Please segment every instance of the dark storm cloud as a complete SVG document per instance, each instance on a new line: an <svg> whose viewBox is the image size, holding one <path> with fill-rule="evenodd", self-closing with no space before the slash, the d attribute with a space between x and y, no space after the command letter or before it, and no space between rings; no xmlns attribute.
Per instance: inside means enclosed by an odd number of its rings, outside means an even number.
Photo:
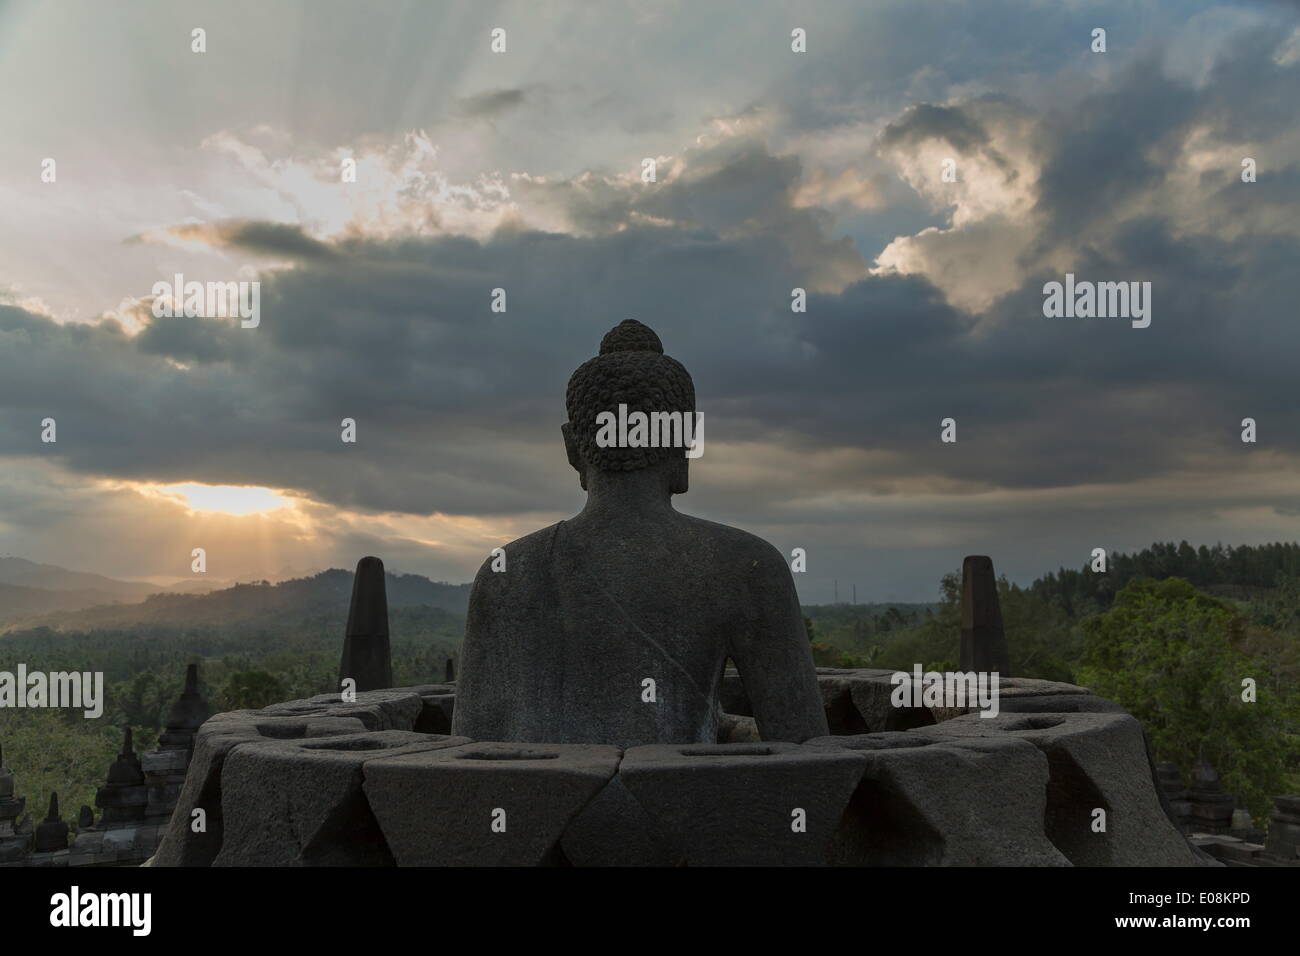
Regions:
<svg viewBox="0 0 1300 956"><path fill-rule="evenodd" d="M470 96L461 98L456 101L455 110L458 115L470 118L491 118L523 105L527 97L524 89L510 88L490 90Z"/></svg>
<svg viewBox="0 0 1300 956"><path fill-rule="evenodd" d="M201 363L228 362L243 363L249 356L251 344L246 337L241 339L236 326L203 318L181 315L171 318L153 319L136 339L136 346L143 353L170 357L179 362L197 362Z"/></svg>
<svg viewBox="0 0 1300 956"><path fill-rule="evenodd" d="M332 246L308 236L299 225L238 219L227 219L210 223L188 224L173 227L165 231L176 238L200 241L215 247L236 246L261 255L301 260L326 260L335 258L338 254ZM133 236L126 240L128 244L140 243L154 237Z"/></svg>
<svg viewBox="0 0 1300 956"><path fill-rule="evenodd" d="M301 260L329 260L337 257L337 252L329 245L307 236L299 226L286 224L249 221L218 223L225 241L257 253L275 256L280 255Z"/></svg>
<svg viewBox="0 0 1300 956"><path fill-rule="evenodd" d="M1085 232L1095 220L1111 220L1117 211L1160 183L1169 173L1169 163L1187 130L1188 124L1203 117L1196 92L1163 76L1156 62L1135 66L1124 84L1087 98L1065 116L1052 118L1052 135L1057 148L1041 174L1039 206L1050 216L1050 225L1040 239L1048 243Z"/></svg>
<svg viewBox="0 0 1300 956"><path fill-rule="evenodd" d="M63 325L14 307L0 307L0 439L12 452L49 456L85 473L153 480L252 483L303 490L324 502L361 509L494 515L549 507L576 497L559 442L565 382L609 327L630 316L649 323L693 373L712 441L751 440L804 452L839 447L891 453L863 471L848 467L817 490L795 473L780 484L728 493L726 507L779 507L791 493L862 491L878 480L944 480L1023 489L1134 481L1190 467L1230 475L1251 450L1237 439L1241 417L1256 417L1267 445L1300 452L1300 414L1290 397L1300 333L1292 315L1300 293L1295 234L1275 228L1219 237L1177 229L1161 212L1127 214L1169 175L1160 161L1192 126L1266 131L1295 73L1258 56L1269 45L1251 36L1237 50L1251 65L1224 66L1218 85L1195 89L1139 71L1122 76L1077 117L1038 116L1047 145L1037 210L1050 226L1043 244L1066 249L1080 278L1152 281L1152 327L1136 330L1120 319L1045 319L1041 284L1062 277L1038 270L978 318L956 309L924 277L878 276L810 296L807 314L790 313L790 292L821 270L850 270L855 256L818 212L794 207L800 163L745 140L693 154L683 175L657 185L547 186L594 230L589 237L502 230L485 243L457 237L319 242L293 228L259 223L220 224L210 241L286 257L295 267L262 276L261 327L241 330L236 320L154 320L135 338L113 324ZM1199 201L1248 219L1254 204L1298 212L1294 157L1275 158L1259 184L1208 187ZM990 134L958 106L912 111L887 136L910 147L931 136L990 150ZM58 446L41 446L37 422L49 414L59 420ZM712 499L707 451L694 484L705 501ZM939 422L957 418L958 444L939 444ZM356 447L338 441L343 417L359 422ZM507 289L508 312L489 310L495 287ZM1233 84L1258 91L1226 108Z"/></svg>
<svg viewBox="0 0 1300 956"><path fill-rule="evenodd" d="M974 152L988 145L989 135L982 125L960 108L937 106L930 104L920 104L908 110L899 120L887 125L881 136L881 142L885 147L904 146L915 146L927 139L935 138L944 140L961 152Z"/></svg>

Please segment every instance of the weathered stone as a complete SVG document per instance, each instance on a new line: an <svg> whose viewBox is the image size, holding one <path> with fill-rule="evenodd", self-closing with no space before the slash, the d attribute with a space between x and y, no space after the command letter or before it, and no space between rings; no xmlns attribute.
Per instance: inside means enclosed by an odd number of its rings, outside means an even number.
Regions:
<svg viewBox="0 0 1300 956"><path fill-rule="evenodd" d="M850 672L846 674L830 674L819 670L817 678L829 729L832 734L843 735L866 732L867 726L855 705L852 692L853 679L866 679Z"/></svg>
<svg viewBox="0 0 1300 956"><path fill-rule="evenodd" d="M31 852L31 845L32 837L31 832L15 834L14 836L0 839L0 865L23 865Z"/></svg>
<svg viewBox="0 0 1300 956"><path fill-rule="evenodd" d="M1090 696L1091 692L1086 688L1072 683L1032 678L1003 676L998 679L999 697L1003 699L1063 696Z"/></svg>
<svg viewBox="0 0 1300 956"><path fill-rule="evenodd" d="M69 825L60 818L57 792L51 792L47 816L44 821L36 827L33 847L35 853L50 853L68 848Z"/></svg>
<svg viewBox="0 0 1300 956"><path fill-rule="evenodd" d="M135 827L126 826L104 831L101 847L101 853L112 854L113 859L129 859L132 855L136 840Z"/></svg>
<svg viewBox="0 0 1300 956"><path fill-rule="evenodd" d="M915 733L955 737L1020 737L1032 743L1046 754L1050 773L1047 791L1046 833L1059 850L1075 865L1112 865L1129 866L1194 865L1192 850L1163 812L1153 782L1140 725L1131 715L1103 713L1005 714L990 718L970 713L934 727L920 728ZM1096 831L1098 809L1105 811L1105 830Z"/></svg>
<svg viewBox="0 0 1300 956"><path fill-rule="evenodd" d="M806 746L821 749L828 748L857 751L918 748L941 742L941 738L922 737L909 732L895 731L885 731L865 734L841 736L837 735L818 738L806 742Z"/></svg>
<svg viewBox="0 0 1300 956"><path fill-rule="evenodd" d="M161 774L184 773L188 764L188 753L183 750L170 750L164 749L144 753L140 755L141 768L145 774Z"/></svg>
<svg viewBox="0 0 1300 956"><path fill-rule="evenodd" d="M974 706L944 706L918 705L894 706L895 671L875 669L837 670L819 669L818 679L826 702L828 718L833 734L877 733L889 730L904 730L938 723L979 710ZM1092 696L1086 688L1067 683L1027 678L1000 678L998 682L998 705L1000 710L1009 712L1070 711L1122 712L1118 705ZM854 713L851 717L842 713L842 687L847 687ZM1054 707L1050 701L1061 700L1060 707Z"/></svg>
<svg viewBox="0 0 1300 956"><path fill-rule="evenodd" d="M618 768L619 750L609 746L486 742L449 749L371 760L364 767L366 796L399 866L531 866L563 862L556 848L567 826L609 781Z"/></svg>
<svg viewBox="0 0 1300 956"><path fill-rule="evenodd" d="M146 812L148 797L144 774L139 758L134 750L132 729L128 726L125 730L122 750L117 759L110 767L106 784L97 791L95 803L101 810L101 825L106 827L135 824L143 820Z"/></svg>
<svg viewBox="0 0 1300 956"><path fill-rule="evenodd" d="M1193 831L1212 833L1228 833L1231 829L1232 812L1235 806L1235 798L1223 790L1217 772L1205 759L1201 757L1193 767L1191 781L1187 794L1188 805L1187 810L1188 828Z"/></svg>
<svg viewBox="0 0 1300 956"><path fill-rule="evenodd" d="M216 715L199 728L186 778L162 841L154 857L156 866L210 866L221 849L224 833L221 775L225 759L234 748L241 744L290 739L314 739L356 733L367 730L361 720L354 717L309 716L305 717L269 716L259 711L237 711ZM195 810L202 810L204 829L196 833Z"/></svg>
<svg viewBox="0 0 1300 956"><path fill-rule="evenodd" d="M456 698L454 685L446 684L426 685L408 689L418 692L422 702L422 708L413 729L419 732L449 734L452 723Z"/></svg>
<svg viewBox="0 0 1300 956"><path fill-rule="evenodd" d="M890 678L896 671L891 668L837 668L820 666L815 669L819 679L823 677L848 677L864 679L869 678Z"/></svg>
<svg viewBox="0 0 1300 956"><path fill-rule="evenodd" d="M853 705L860 719L861 733L876 733L886 731L901 731L936 723L936 718L929 708L922 706L895 707L892 699L895 686L892 680L892 671L881 674L871 674L849 678L849 691Z"/></svg>
<svg viewBox="0 0 1300 956"><path fill-rule="evenodd" d="M962 625L960 647L960 669L964 672L998 673L1003 677L1010 677L1010 657L1005 637L995 575L991 558L984 556L969 556L964 559L961 607Z"/></svg>
<svg viewBox="0 0 1300 956"><path fill-rule="evenodd" d="M1115 702L1089 694L1014 694L999 698L999 710L1003 713L1074 713L1079 712L1124 713L1123 708Z"/></svg>
<svg viewBox="0 0 1300 956"><path fill-rule="evenodd" d="M69 866L70 852L66 848L48 852L33 852L27 860L25 865L32 867L51 868L56 867L60 868Z"/></svg>
<svg viewBox="0 0 1300 956"><path fill-rule="evenodd" d="M654 823L659 844L681 849L688 865L820 865L826 863L839 821L862 775L865 760L860 754L845 750L817 749L790 743L768 742L756 745L652 745L628 749L618 770L621 782Z"/></svg>
<svg viewBox="0 0 1300 956"><path fill-rule="evenodd" d="M354 576L352 596L339 672L339 684L349 678L355 681L355 691L372 691L392 687L391 658L384 567L380 559L372 556L363 558L358 562Z"/></svg>
<svg viewBox="0 0 1300 956"><path fill-rule="evenodd" d="M1274 808L1271 813L1266 845L1268 854L1283 861L1294 862L1300 857L1300 796L1275 796L1274 801Z"/></svg>
<svg viewBox="0 0 1300 956"><path fill-rule="evenodd" d="M170 708L165 728L159 739L162 750L187 750L191 748L194 734L197 730L210 715L208 704L199 691L198 678L198 664L190 663L187 667L185 683L182 693Z"/></svg>
<svg viewBox="0 0 1300 956"><path fill-rule="evenodd" d="M864 707L880 721L908 726L929 722L929 716L906 715L900 720L898 715L881 711L878 706L882 698L887 706L893 670L878 668L842 668L816 667L816 676L830 733L838 735L856 734L867 732L867 723L855 705L852 690L854 683L862 681L872 682L871 686L863 689ZM753 716L750 702L738 673L734 668L728 668L724 674L720 692L720 699L723 712L739 716Z"/></svg>
<svg viewBox="0 0 1300 956"><path fill-rule="evenodd" d="M307 699L274 704L258 712L268 716L301 716L324 715L336 717L358 717L369 730L413 730L424 708L424 703L419 694L405 688L370 691L357 693L354 701L344 701L339 694L329 693Z"/></svg>
<svg viewBox="0 0 1300 956"><path fill-rule="evenodd" d="M593 800L586 805L565 830L560 845L564 856L573 866L677 866L685 861L685 848L667 842L645 810L627 790L617 774Z"/></svg>
<svg viewBox="0 0 1300 956"><path fill-rule="evenodd" d="M422 684L399 688L393 688L391 692L398 692L413 693L421 696L440 695L456 695L456 684L447 682L438 682L436 683Z"/></svg>
<svg viewBox="0 0 1300 956"><path fill-rule="evenodd" d="M862 753L867 767L838 829L830 860L839 866L1069 866L1067 858L1047 839L1043 825L1049 769L1044 755L1029 742L1011 738L953 738L902 732L818 738L804 745L811 748L846 749Z"/></svg>
<svg viewBox="0 0 1300 956"><path fill-rule="evenodd" d="M719 700L722 711L740 716L753 716L751 705L738 671L734 667L730 667L725 670L719 690Z"/></svg>
<svg viewBox="0 0 1300 956"><path fill-rule="evenodd" d="M379 731L309 740L275 741L236 746L226 758L221 776L225 836L214 866L394 866L392 855L362 793L363 764L378 757L425 752L466 743L464 738L434 736L402 731Z"/></svg>
<svg viewBox="0 0 1300 956"><path fill-rule="evenodd" d="M659 742L715 742L724 665L728 658L735 663L763 738L796 741L828 733L799 601L785 556L772 545L743 531L684 515L672 507L671 496L686 493L689 461L682 448L617 446L596 441L599 414L673 414L694 424L694 385L681 364L665 355L655 332L630 319L606 334L597 357L583 364L570 379L565 402L570 420L562 427L567 453L589 498L581 514L510 543L483 564L472 586L452 730L479 740L610 744L623 747Z"/></svg>
<svg viewBox="0 0 1300 956"><path fill-rule="evenodd" d="M25 806L26 798L14 798L16 779L11 770L5 765L2 750L0 750L0 841L5 841L15 837L15 825ZM16 839L13 846L0 842L0 862L7 861L6 853L10 856L17 854ZM24 845L22 852L26 852L26 837L21 841Z"/></svg>
<svg viewBox="0 0 1300 956"><path fill-rule="evenodd" d="M1242 840L1228 834L1199 834L1194 839L1194 844L1215 859L1233 865L1260 865L1260 858L1265 854L1265 847L1260 844Z"/></svg>
<svg viewBox="0 0 1300 956"><path fill-rule="evenodd" d="M1162 801L1171 820L1181 831L1185 830L1190 805L1185 797L1187 793L1182 783L1181 775L1177 766L1168 762L1162 762L1155 765L1157 790L1162 796Z"/></svg>
<svg viewBox="0 0 1300 956"><path fill-rule="evenodd" d="M718 743L756 743L762 741L754 717L743 716L725 713L720 713L719 718L719 730Z"/></svg>
<svg viewBox="0 0 1300 956"><path fill-rule="evenodd" d="M72 848L74 852L83 854L94 855L100 850L105 833L117 832L113 830L103 831L88 827L79 831L73 840Z"/></svg>

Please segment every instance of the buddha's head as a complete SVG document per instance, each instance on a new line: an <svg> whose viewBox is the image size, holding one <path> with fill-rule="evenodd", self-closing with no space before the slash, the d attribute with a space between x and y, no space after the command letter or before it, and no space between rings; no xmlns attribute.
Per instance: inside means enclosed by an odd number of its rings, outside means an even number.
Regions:
<svg viewBox="0 0 1300 956"><path fill-rule="evenodd" d="M695 394L691 377L682 364L665 354L659 338L651 328L635 320L625 320L602 337L598 356L585 362L571 375L566 392L567 422L562 427L568 460L578 472L582 489L587 490L590 471L625 473L651 468L665 473L672 494L684 494L688 488L688 461L682 447L631 447L603 444L597 440L602 412L618 417L620 404L626 407L626 413L676 413L694 418Z"/></svg>

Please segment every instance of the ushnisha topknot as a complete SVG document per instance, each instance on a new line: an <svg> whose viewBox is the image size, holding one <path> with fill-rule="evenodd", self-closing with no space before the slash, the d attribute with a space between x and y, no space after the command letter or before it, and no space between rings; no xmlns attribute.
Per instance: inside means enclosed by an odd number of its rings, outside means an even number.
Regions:
<svg viewBox="0 0 1300 956"><path fill-rule="evenodd" d="M604 471L632 471L647 467L671 457L683 457L683 447L600 447L596 441L598 415L606 410L617 416L620 403L626 405L628 413L640 411L648 415L657 412L693 414L695 410L695 395L692 378L682 364L664 353L660 337L650 328L637 320L627 319L612 329L602 338L599 355L580 366L569 379L566 394L566 409L578 449L588 466Z"/></svg>
<svg viewBox="0 0 1300 956"><path fill-rule="evenodd" d="M599 354L604 355L615 352L634 351L649 351L663 355L663 347L659 336L649 327L634 319L626 319L605 334L600 343Z"/></svg>

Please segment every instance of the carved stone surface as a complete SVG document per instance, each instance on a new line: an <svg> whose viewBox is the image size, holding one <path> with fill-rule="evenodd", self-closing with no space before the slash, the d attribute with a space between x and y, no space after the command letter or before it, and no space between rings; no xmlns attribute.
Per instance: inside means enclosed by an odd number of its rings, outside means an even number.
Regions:
<svg viewBox="0 0 1300 956"><path fill-rule="evenodd" d="M962 627L960 645L960 669L966 672L997 672L1003 677L1011 677L1010 656L1005 636L997 589L997 582L991 558L984 556L969 556L964 559L961 607Z"/></svg>
<svg viewBox="0 0 1300 956"><path fill-rule="evenodd" d="M582 810L566 829L561 842L561 848L565 858L574 866L677 866L685 863L684 849L660 833L651 817L629 792L619 776L615 776Z"/></svg>
<svg viewBox="0 0 1300 956"><path fill-rule="evenodd" d="M653 823L659 844L669 848L689 865L824 865L843 813L862 776L865 759L849 750L822 750L790 743L769 742L760 744L701 745L652 745L628 749L619 768L619 779Z"/></svg>
<svg viewBox="0 0 1300 956"><path fill-rule="evenodd" d="M1098 711L966 715L909 730L817 737L803 744L772 742L648 745L621 751L613 746L487 742L391 731L369 732L361 720L425 722L455 701L455 687L442 683L379 692L349 706L330 698L218 715L202 725L176 813L153 865L210 865L214 863L353 865L1064 865L1217 865L1206 853L1195 852L1163 816L1138 723L1127 714ZM848 719L842 712L856 684L888 684L889 670L822 669L817 674L825 707ZM1018 679L1008 683L1009 701L1059 701L1082 707L1095 698L1073 685ZM132 858L149 834L133 830L118 835L110 848L90 830L72 849L82 862ZM727 735L751 735L758 725L744 714L728 714L722 724ZM207 832L195 833L189 826L194 808L207 811ZM1106 810L1105 831L1093 829L1097 808ZM744 697L734 685L728 701L743 707ZM1238 859L1221 847L1213 851L1223 859Z"/></svg>
<svg viewBox="0 0 1300 956"><path fill-rule="evenodd" d="M1274 798L1274 808L1271 812L1266 845L1267 852L1277 859L1289 862L1300 860L1300 796L1279 796Z"/></svg>
<svg viewBox="0 0 1300 956"><path fill-rule="evenodd" d="M261 711L237 711L216 715L199 728L186 778L163 839L154 857L155 866L210 866L221 849L224 835L222 804L222 771L226 757L238 744L280 739L313 738L356 733L367 729L359 718L316 715L305 717L273 716ZM201 811L202 829L197 829L196 810Z"/></svg>
<svg viewBox="0 0 1300 956"><path fill-rule="evenodd" d="M1164 812L1156 792L1140 723L1127 713L1078 713L1004 714L991 718L970 714L914 732L945 737L1018 737L1033 743L1046 755L1050 773L1047 794L1046 835L1074 865L1115 865L1180 866L1195 865L1195 855Z"/></svg>
<svg viewBox="0 0 1300 956"><path fill-rule="evenodd" d="M409 688L368 691L356 694L353 701L343 700L339 694L326 694L307 699L270 705L261 712L267 715L300 716L325 715L339 717L357 717L369 730L412 730L426 706L420 695Z"/></svg>
<svg viewBox="0 0 1300 956"><path fill-rule="evenodd" d="M620 762L617 747L593 745L522 744L495 742L376 759L366 764L364 791L399 866L531 866L561 862L557 850L565 828L612 778Z"/></svg>
<svg viewBox="0 0 1300 956"><path fill-rule="evenodd" d="M389 730L302 740L276 740L238 745L227 755L222 772L222 811L226 823L222 847L212 864L218 866L392 866L395 860L362 792L363 766L373 760L436 750L465 743L465 739Z"/></svg>
<svg viewBox="0 0 1300 956"><path fill-rule="evenodd" d="M354 679L356 691L371 691L393 686L385 579L383 562L378 557L364 557L358 563L354 576L353 588L339 673L340 687L345 678Z"/></svg>
<svg viewBox="0 0 1300 956"><path fill-rule="evenodd" d="M867 735L818 738L805 744L809 747L853 750L865 757L866 769L839 828L831 858L834 864L856 866L1069 866L1069 861L1048 839L1043 825L1049 775L1046 757L1029 742L1009 737L964 739L899 732Z"/></svg>

